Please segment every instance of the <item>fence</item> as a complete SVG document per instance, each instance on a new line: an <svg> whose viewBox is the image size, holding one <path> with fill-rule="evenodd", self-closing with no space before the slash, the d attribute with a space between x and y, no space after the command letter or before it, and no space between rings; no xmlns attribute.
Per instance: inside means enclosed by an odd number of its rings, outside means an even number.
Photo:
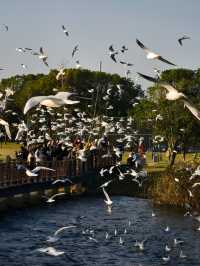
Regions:
<svg viewBox="0 0 200 266"><path fill-rule="evenodd" d="M11 160L6 162L0 163L0 191L4 189L8 189L10 188L22 186L28 184L43 184L50 181L54 181L59 178L64 177L77 177L86 174L90 171L99 169L103 167L108 167L114 163L114 157L108 157L104 158L100 155L92 155L88 157L86 162L82 162L81 160L77 159L66 159L61 161L55 160L42 162L42 166L50 167L56 171L51 171L43 170L39 171L38 176L32 177L26 175L25 171L17 170L16 164L19 162Z"/></svg>

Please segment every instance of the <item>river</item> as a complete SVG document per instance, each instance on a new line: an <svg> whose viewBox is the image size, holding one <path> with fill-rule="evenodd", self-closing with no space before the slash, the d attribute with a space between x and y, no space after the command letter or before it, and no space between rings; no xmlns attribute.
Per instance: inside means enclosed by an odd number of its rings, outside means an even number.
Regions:
<svg viewBox="0 0 200 266"><path fill-rule="evenodd" d="M0 266L38 266L85 265L89 266L100 265L108 266L113 265L131 266L190 265L200 265L200 231L195 230L199 225L191 216L184 216L183 211L160 207L153 207L151 201L142 199L120 196L112 196L113 204L112 213L108 212L102 197L88 197L60 200L50 204L45 203L40 206L9 211L0 215ZM52 256L41 251L42 248L52 247L65 253L59 256ZM53 236L55 231L62 226L74 226L58 233L56 237ZM134 243L144 240L144 250L140 250ZM174 245L174 239L185 241L181 244ZM171 251L165 252L165 246L167 244ZM180 257L181 249L183 255L186 255L185 259ZM166 262L162 258L167 258L170 257L170 261ZM53 237L53 242L48 242L49 237ZM120 236L123 243L120 244ZM156 215L152 217L152 212ZM169 230L165 230L168 226Z"/></svg>

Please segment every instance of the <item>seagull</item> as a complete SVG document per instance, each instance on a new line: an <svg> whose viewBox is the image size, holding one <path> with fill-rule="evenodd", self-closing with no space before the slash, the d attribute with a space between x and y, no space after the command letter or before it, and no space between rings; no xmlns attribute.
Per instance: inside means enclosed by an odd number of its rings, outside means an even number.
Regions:
<svg viewBox="0 0 200 266"><path fill-rule="evenodd" d="M54 236L56 236L61 232L68 229L78 227L74 225L69 225L71 226L67 226L59 228L54 234Z"/></svg>
<svg viewBox="0 0 200 266"><path fill-rule="evenodd" d="M188 36L184 35L184 36L178 39L179 44L182 46L183 45L182 41L188 39L192 39Z"/></svg>
<svg viewBox="0 0 200 266"><path fill-rule="evenodd" d="M76 63L76 69L80 69L81 67L79 60L77 60Z"/></svg>
<svg viewBox="0 0 200 266"><path fill-rule="evenodd" d="M103 177L105 172L108 172L108 169L104 169L102 168L99 173L101 173L99 174Z"/></svg>
<svg viewBox="0 0 200 266"><path fill-rule="evenodd" d="M116 64L117 62L117 61L115 57L118 53L117 51L113 52L110 51L110 57Z"/></svg>
<svg viewBox="0 0 200 266"><path fill-rule="evenodd" d="M157 82L159 80L155 78L141 73L139 72L137 72L138 75L143 78L149 81L153 82Z"/></svg>
<svg viewBox="0 0 200 266"><path fill-rule="evenodd" d="M165 251L168 252L172 251L170 250L172 249L168 247L168 245L165 246Z"/></svg>
<svg viewBox="0 0 200 266"><path fill-rule="evenodd" d="M60 77L63 77L66 73L63 71L66 70L62 67L59 71L56 76L56 80L60 80Z"/></svg>
<svg viewBox="0 0 200 266"><path fill-rule="evenodd" d="M192 186L192 188L196 188L195 187L200 185L200 182L196 182L198 183L194 183Z"/></svg>
<svg viewBox="0 0 200 266"><path fill-rule="evenodd" d="M180 250L180 254L179 257L184 259L184 258L188 257L182 252L184 251Z"/></svg>
<svg viewBox="0 0 200 266"><path fill-rule="evenodd" d="M64 178L66 179L58 179L53 182L52 185L54 185L58 183L64 183L68 182L72 184L75 184L68 178Z"/></svg>
<svg viewBox="0 0 200 266"><path fill-rule="evenodd" d="M97 243L98 243L98 240L94 238L89 236L89 240L91 240Z"/></svg>
<svg viewBox="0 0 200 266"><path fill-rule="evenodd" d="M199 120L200 120L200 112L196 107L195 108L193 104L188 101L184 100L183 99L184 105L184 107L187 107L190 112Z"/></svg>
<svg viewBox="0 0 200 266"><path fill-rule="evenodd" d="M40 58L38 59L41 59L46 66L49 67L49 66L46 60L47 60L48 56L44 54L43 48L41 46L40 49L39 53L35 52L31 53L34 55L36 55Z"/></svg>
<svg viewBox="0 0 200 266"><path fill-rule="evenodd" d="M172 86L168 84L165 84L161 83L160 85L165 88L168 92L166 94L166 99L171 100L176 100L182 98L187 98L186 95L180 92L177 91L179 90L177 90Z"/></svg>
<svg viewBox="0 0 200 266"><path fill-rule="evenodd" d="M102 189L104 194L106 198L106 200L104 200L107 205L110 206L111 206L113 202L111 200L109 196L104 187Z"/></svg>
<svg viewBox="0 0 200 266"><path fill-rule="evenodd" d="M168 225L164 230L165 232L169 232L170 231L170 227Z"/></svg>
<svg viewBox="0 0 200 266"><path fill-rule="evenodd" d="M9 29L7 25L3 24L4 27L7 32L8 30Z"/></svg>
<svg viewBox="0 0 200 266"><path fill-rule="evenodd" d="M187 189L189 196L190 197L194 197L193 193L188 189Z"/></svg>
<svg viewBox="0 0 200 266"><path fill-rule="evenodd" d="M59 256L64 254L66 252L62 251L59 251L57 250L53 247L46 247L48 248L44 248L36 249L40 252L45 253L52 256Z"/></svg>
<svg viewBox="0 0 200 266"><path fill-rule="evenodd" d="M155 53L151 51L142 43L137 39L136 38L136 43L146 52L147 56L146 55L147 59L157 59L163 62L171 65L176 66L176 65L169 61L165 59L161 56L160 55Z"/></svg>
<svg viewBox="0 0 200 266"><path fill-rule="evenodd" d="M114 47L113 49L113 45L110 45L109 48L110 53L111 52L115 52Z"/></svg>
<svg viewBox="0 0 200 266"><path fill-rule="evenodd" d="M28 68L27 65L23 64L21 64L21 66L23 69L27 69Z"/></svg>
<svg viewBox="0 0 200 266"><path fill-rule="evenodd" d="M54 195L49 198L48 199L46 202L49 203L55 202L55 199L53 198L67 194L63 192L63 193L54 194Z"/></svg>
<svg viewBox="0 0 200 266"><path fill-rule="evenodd" d="M134 246L136 247L140 247L139 248L142 252L144 249L144 242L147 240L144 240L140 242L136 240L136 242Z"/></svg>
<svg viewBox="0 0 200 266"><path fill-rule="evenodd" d="M29 99L26 103L24 109L24 114L25 114L31 109L39 104L42 105L49 107L59 107L63 105L68 104L70 105L79 103L79 101L73 101L68 98L72 95L73 95L73 93L67 92L59 92L55 95L43 96L36 96Z"/></svg>
<svg viewBox="0 0 200 266"><path fill-rule="evenodd" d="M17 165L17 170L25 170L26 175L32 177L38 176L38 172L41 170L44 170L56 172L54 171L56 170L42 166L38 166L36 167L32 170L31 170L27 168L23 165Z"/></svg>
<svg viewBox="0 0 200 266"><path fill-rule="evenodd" d="M73 58L75 54L79 49L78 50L78 45L76 45L73 49L72 54L72 58Z"/></svg>
<svg viewBox="0 0 200 266"><path fill-rule="evenodd" d="M126 51L128 51L128 49L124 44L121 49L121 52L124 53Z"/></svg>
<svg viewBox="0 0 200 266"><path fill-rule="evenodd" d="M3 125L5 128L6 133L9 139L11 140L12 139L9 126L8 122L4 121L6 120L0 119L0 125Z"/></svg>
<svg viewBox="0 0 200 266"><path fill-rule="evenodd" d="M99 188L103 188L108 186L113 180L113 179L110 180L100 186Z"/></svg>
<svg viewBox="0 0 200 266"><path fill-rule="evenodd" d="M123 239L121 238L123 237L120 237L119 242L120 245L123 245L124 243Z"/></svg>
<svg viewBox="0 0 200 266"><path fill-rule="evenodd" d="M64 25L62 25L62 29L66 36L69 36L69 33L66 29Z"/></svg>
<svg viewBox="0 0 200 266"><path fill-rule="evenodd" d="M170 256L166 257L162 257L162 258L164 262L169 262L170 260Z"/></svg>
<svg viewBox="0 0 200 266"><path fill-rule="evenodd" d="M124 61L120 61L121 64L128 66L133 66L133 64L132 63L128 63Z"/></svg>
<svg viewBox="0 0 200 266"><path fill-rule="evenodd" d="M195 178L193 177L200 176L200 166L198 166L192 175L189 180L191 181L193 179Z"/></svg>
<svg viewBox="0 0 200 266"><path fill-rule="evenodd" d="M184 243L184 241L179 241L176 239L174 239L174 246L176 246L180 244Z"/></svg>

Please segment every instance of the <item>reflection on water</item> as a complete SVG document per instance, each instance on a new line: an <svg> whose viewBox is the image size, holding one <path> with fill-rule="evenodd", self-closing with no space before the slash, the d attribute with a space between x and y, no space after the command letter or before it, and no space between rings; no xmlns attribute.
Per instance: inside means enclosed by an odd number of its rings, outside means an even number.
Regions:
<svg viewBox="0 0 200 266"><path fill-rule="evenodd" d="M31 265L35 266L46 265L52 266L67 265L107 265L105 266L116 265L130 266L137 265L151 266L158 265L200 265L200 232L195 230L198 226L198 222L194 221L191 216L184 217L181 211L164 208L153 208L150 201L140 199L124 197L112 197L113 203L113 209L108 211L105 205L103 198L83 198L56 202L50 206L46 205L34 208L13 211L2 216L0 222L0 237L1 241L0 250L0 265L6 266L17 265ZM51 247L56 251L65 253L58 256L49 255L40 251L48 248ZM76 225L76 226L61 231L55 238L54 233L61 226ZM144 240L144 251L134 244ZM174 245L174 239L185 241L181 244ZM171 251L165 251L166 244ZM54 239L48 243L47 239ZM163 258L171 260L165 262ZM182 254L188 256L183 258ZM168 226L169 230L165 230Z"/></svg>

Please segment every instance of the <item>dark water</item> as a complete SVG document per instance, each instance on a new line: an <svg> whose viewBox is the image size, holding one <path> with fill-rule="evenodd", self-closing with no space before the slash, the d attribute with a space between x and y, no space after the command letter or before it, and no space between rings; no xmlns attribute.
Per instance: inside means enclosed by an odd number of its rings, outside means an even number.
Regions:
<svg viewBox="0 0 200 266"><path fill-rule="evenodd" d="M34 208L13 211L5 214L0 217L0 266L22 265L37 266L44 265L48 266L71 265L85 265L89 266L98 265L146 266L163 265L200 265L200 231L196 231L198 224L190 217L183 217L183 212L162 208L153 208L149 201L140 199L124 197L112 197L114 203L112 214L108 214L103 198L83 198L56 202L51 205L45 205ZM57 229L72 224L78 227L69 229L60 233L58 241L53 243L46 242L48 236L52 236ZM64 254L56 257L38 251L39 248L49 247L50 245L57 250L66 252ZM166 242L173 249L169 252L171 260L166 264L162 258L168 256L164 249ZM140 241L146 239L144 252L134 246L136 240ZM182 245L174 246L173 241L174 237L185 242ZM188 258L180 258L180 248ZM171 229L167 234L164 230L168 225ZM124 241L124 245L120 245L119 240L120 236ZM110 239L105 239L106 231L110 234ZM152 217L152 209L155 213L157 217ZM117 230L117 236L113 235L116 228ZM94 229L94 235L88 231ZM123 234L126 227L128 234ZM98 242L88 238L94 237ZM84 230L87 234L82 234ZM85 216L80 218L77 216Z"/></svg>

